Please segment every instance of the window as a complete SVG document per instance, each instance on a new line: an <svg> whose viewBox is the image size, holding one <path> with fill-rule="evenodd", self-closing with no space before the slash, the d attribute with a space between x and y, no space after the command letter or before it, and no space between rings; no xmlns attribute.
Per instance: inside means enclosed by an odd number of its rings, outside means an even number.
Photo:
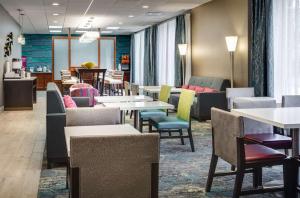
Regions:
<svg viewBox="0 0 300 198"><path fill-rule="evenodd" d="M134 66L135 64L134 73L134 81L136 84L143 85L144 77L143 79L144 73L144 60L145 36L145 31L141 31L141 32L134 34Z"/></svg>
<svg viewBox="0 0 300 198"><path fill-rule="evenodd" d="M175 84L175 42L176 24L176 20L174 19L159 25L158 27L157 34L157 67L157 74L158 84L160 85L164 84L173 85Z"/></svg>
<svg viewBox="0 0 300 198"><path fill-rule="evenodd" d="M282 95L294 94L300 94L300 27L300 0L273 0L273 25L274 47L274 97L278 100L276 101L281 101Z"/></svg>

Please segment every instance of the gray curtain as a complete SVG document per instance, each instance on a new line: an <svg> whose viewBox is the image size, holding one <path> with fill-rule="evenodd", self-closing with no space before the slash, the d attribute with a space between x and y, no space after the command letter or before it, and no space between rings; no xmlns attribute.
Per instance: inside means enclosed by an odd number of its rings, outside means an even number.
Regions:
<svg viewBox="0 0 300 198"><path fill-rule="evenodd" d="M156 65L157 51L157 24L146 29L145 30L145 40L144 59L144 85L146 86L153 85L157 85Z"/></svg>
<svg viewBox="0 0 300 198"><path fill-rule="evenodd" d="M273 75L274 71L273 66L273 54L272 21L272 0L249 0L250 16L250 31L251 33L250 38L249 75L249 85L255 88L255 96L273 96L273 89L274 79Z"/></svg>
<svg viewBox="0 0 300 198"><path fill-rule="evenodd" d="M131 66L130 71L130 82L133 83L134 83L135 79L134 78L135 67L134 62L134 57L135 53L134 55L135 50L134 47L135 49L134 45L135 47L134 39L134 34L132 34L131 37L130 52L130 62Z"/></svg>
<svg viewBox="0 0 300 198"><path fill-rule="evenodd" d="M175 44L175 86L180 86L184 84L183 79L183 73L184 75L182 68L184 67L185 69L185 65L186 63L182 61L182 57L180 55L179 51L178 44L185 44L186 42L185 22L185 16L183 15L181 15L176 17L176 25Z"/></svg>

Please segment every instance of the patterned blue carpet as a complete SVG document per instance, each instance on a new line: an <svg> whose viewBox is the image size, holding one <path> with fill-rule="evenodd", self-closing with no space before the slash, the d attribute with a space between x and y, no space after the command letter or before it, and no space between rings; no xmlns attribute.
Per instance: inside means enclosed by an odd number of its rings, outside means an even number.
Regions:
<svg viewBox="0 0 300 198"><path fill-rule="evenodd" d="M179 139L161 140L161 146L160 169L159 197L164 198L196 198L213 197L220 198L231 197L234 183L234 176L222 177L214 178L212 189L212 192L208 193L204 192L208 172L211 154L211 131L209 122L201 122L193 121L192 125L195 144L196 152L191 152L189 142L188 140L185 141L187 145L181 145ZM56 168L48 170L44 164L41 176L38 197L43 198L68 198L68 190L66 189L65 180L66 170L63 168ZM277 183L275 184L282 183L282 181L275 181L282 178L282 167L277 167L267 168L263 170L263 180L267 185ZM245 196L244 197L252 198L283 197L282 193L271 193L273 194L268 194ZM226 171L230 170L230 166L220 159L216 171ZM252 183L252 174L247 174L244 180L243 188L251 187Z"/></svg>

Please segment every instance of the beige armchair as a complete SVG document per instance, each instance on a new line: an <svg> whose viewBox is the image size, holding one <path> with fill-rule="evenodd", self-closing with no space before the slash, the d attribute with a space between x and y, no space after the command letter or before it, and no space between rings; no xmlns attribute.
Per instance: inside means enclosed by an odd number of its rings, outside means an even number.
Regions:
<svg viewBox="0 0 300 198"><path fill-rule="evenodd" d="M95 137L71 137L70 142L70 147L71 185L71 193L72 197L91 198L140 198L158 198L158 174L159 152L159 134L134 134L132 135L99 136Z"/></svg>
<svg viewBox="0 0 300 198"><path fill-rule="evenodd" d="M111 125L120 124L120 117L121 113L119 108L115 108L101 107L89 108L87 107L85 108L66 109L66 126L81 126L102 125Z"/></svg>

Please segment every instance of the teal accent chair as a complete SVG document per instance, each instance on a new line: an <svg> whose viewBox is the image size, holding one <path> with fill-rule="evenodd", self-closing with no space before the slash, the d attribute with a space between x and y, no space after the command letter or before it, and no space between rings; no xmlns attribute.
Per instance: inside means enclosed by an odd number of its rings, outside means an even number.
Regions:
<svg viewBox="0 0 300 198"><path fill-rule="evenodd" d="M189 138L192 152L194 152L195 151L192 134L191 127L191 118L190 114L195 95L195 92L190 90L183 90L180 95L177 113L176 116L154 117L156 118L153 117L149 119L149 133L153 132L151 127L155 127L160 135L161 138L161 139L172 138L180 138L181 140L182 145L184 145L184 138ZM188 135L183 135L183 129L187 129ZM169 135L165 136L161 135L163 133L169 133ZM172 133L179 133L179 135L172 135Z"/></svg>
<svg viewBox="0 0 300 198"><path fill-rule="evenodd" d="M140 111L139 116L139 128L140 132L143 132L143 126L144 126L148 125L149 121L150 118L155 117L163 117L167 116L167 112L166 110L162 110L159 109L155 110L150 110ZM159 96L159 101L166 102L166 104L169 100L171 92L171 86L166 85L162 85Z"/></svg>

